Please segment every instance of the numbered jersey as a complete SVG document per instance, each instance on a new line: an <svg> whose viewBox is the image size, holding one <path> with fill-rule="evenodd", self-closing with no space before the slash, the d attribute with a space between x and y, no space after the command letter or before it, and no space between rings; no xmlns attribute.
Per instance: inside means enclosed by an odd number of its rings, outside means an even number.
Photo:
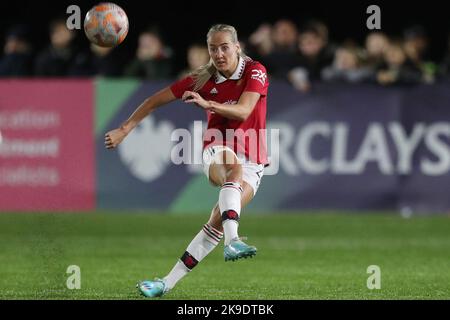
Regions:
<svg viewBox="0 0 450 320"><path fill-rule="evenodd" d="M252 112L245 121L234 120L226 118L216 113L207 111L207 117L208 123L207 130L204 135L203 147L205 148L213 145L226 145L233 149L237 154L242 154L253 163L264 164L268 164L266 141L266 123L268 79L265 67L260 63L249 58L244 58L240 57L237 69L231 77L227 79L218 72L210 78L206 84L197 92L206 100L211 100L219 103L228 105L231 109L238 101L243 92L255 92L261 95ZM194 86L194 79L189 76L178 81L171 86L172 93L179 99L185 91L192 91Z"/></svg>

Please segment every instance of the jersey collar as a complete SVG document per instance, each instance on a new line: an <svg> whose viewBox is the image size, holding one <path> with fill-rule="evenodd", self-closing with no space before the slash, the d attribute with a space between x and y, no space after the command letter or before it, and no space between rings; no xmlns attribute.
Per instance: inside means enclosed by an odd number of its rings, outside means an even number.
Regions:
<svg viewBox="0 0 450 320"><path fill-rule="evenodd" d="M215 83L218 84L225 82L227 80L237 80L241 79L242 76L245 68L245 61L240 55L239 59L238 66L235 71L231 76L229 79L225 78L220 72L216 71L215 76Z"/></svg>

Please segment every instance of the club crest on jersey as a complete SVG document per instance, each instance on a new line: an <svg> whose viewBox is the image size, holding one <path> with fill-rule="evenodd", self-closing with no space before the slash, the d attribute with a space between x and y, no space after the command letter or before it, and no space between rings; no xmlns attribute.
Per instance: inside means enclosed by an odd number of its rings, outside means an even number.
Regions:
<svg viewBox="0 0 450 320"><path fill-rule="evenodd" d="M214 87L210 92L210 94L218 94L218 90Z"/></svg>
<svg viewBox="0 0 450 320"><path fill-rule="evenodd" d="M253 69L252 72L251 78L257 80L263 85L264 85L267 77L266 73L265 73L258 69Z"/></svg>

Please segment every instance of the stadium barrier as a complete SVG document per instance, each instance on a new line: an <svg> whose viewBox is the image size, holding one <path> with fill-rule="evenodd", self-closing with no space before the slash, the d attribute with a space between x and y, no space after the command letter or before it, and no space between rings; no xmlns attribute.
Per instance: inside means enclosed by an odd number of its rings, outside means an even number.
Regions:
<svg viewBox="0 0 450 320"><path fill-rule="evenodd" d="M201 162L201 140L205 117L201 109L179 102L158 110L141 124L115 152L104 149L104 133L120 124L150 94L166 86L170 82L142 82L127 79L115 80L0 80L0 128L3 138L0 148L0 210L159 209L170 212L208 212L217 200L217 189L211 187L202 173ZM271 161L256 197L248 210L266 212L282 209L321 209L396 210L429 213L450 211L450 91L447 83L385 88L373 85L317 84L310 93L299 93L283 82L272 81L268 99L268 128L279 129L278 139L268 139ZM180 144L187 135L191 141L182 156L193 164L175 164L173 160Z"/></svg>

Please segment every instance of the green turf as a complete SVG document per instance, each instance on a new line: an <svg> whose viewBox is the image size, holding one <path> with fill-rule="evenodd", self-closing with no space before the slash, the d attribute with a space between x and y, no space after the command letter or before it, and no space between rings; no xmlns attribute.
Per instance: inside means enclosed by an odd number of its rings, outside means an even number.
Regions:
<svg viewBox="0 0 450 320"><path fill-rule="evenodd" d="M418 217L404 219L394 214L310 214L278 214L268 215L244 214L241 219L240 234L249 237L248 241L259 249L256 258L224 263L222 244L168 294L164 299L435 299L450 299L450 221L448 216ZM115 213L92 214L4 214L0 215L0 299L143 299L136 292L135 283L139 280L165 275L184 251L188 243L199 230L208 215L119 214ZM66 289L66 270L69 265L78 265L81 269L81 290ZM366 272L369 265L378 265L381 269L381 290L370 290L365 286L368 276Z"/></svg>

